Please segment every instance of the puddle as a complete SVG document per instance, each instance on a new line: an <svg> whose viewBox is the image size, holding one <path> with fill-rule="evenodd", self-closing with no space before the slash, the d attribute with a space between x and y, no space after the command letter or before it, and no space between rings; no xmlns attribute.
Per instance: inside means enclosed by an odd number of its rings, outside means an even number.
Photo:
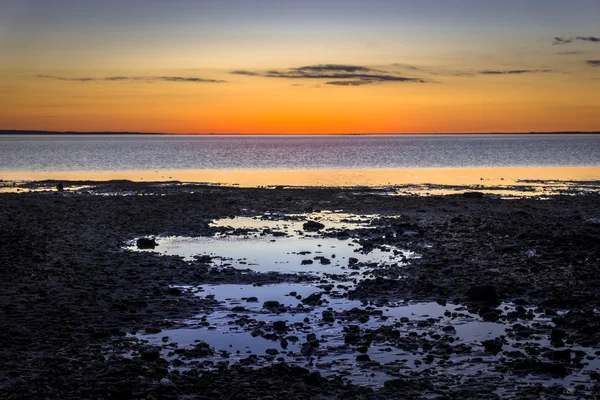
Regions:
<svg viewBox="0 0 600 400"><path fill-rule="evenodd" d="M407 372L433 374L450 373L456 376L478 376L483 373L504 379L505 372L498 370L509 357L526 357L527 352L558 350L550 342L551 318L532 309L517 311L515 305L507 303L500 305L501 319L489 323L459 304L403 301L374 303L347 298L356 280L369 275L370 270L406 265L415 254L390 246L383 246L365 251L353 234L357 231L376 226L379 216L356 216L340 213L322 212L308 215L271 215L217 220L210 224L216 231L215 236L194 238L176 237L158 237L156 253L178 255L190 260L203 255L211 256L213 265L262 272L279 272L313 275L317 278L310 283L282 283L266 285L229 284L176 287L202 298L203 307L195 317L184 321L173 321L179 328L154 334L138 333L137 338L162 348L162 356L171 360L174 367L184 369L199 365L205 368L215 368L224 363L237 363L257 367L283 362L319 371L323 376L340 375L352 383L378 387L387 380ZM536 375L514 377L518 382L569 385L586 381L589 371L600 368L600 361L593 356L595 349L570 346L571 352L582 351L585 357L566 379L558 380ZM309 219L326 225L320 232L304 232L303 225ZM496 339L503 344L497 353L488 352L482 342ZM350 234L341 238L332 237L341 229ZM520 337L518 325L530 333ZM137 251L132 241L128 249Z"/></svg>
<svg viewBox="0 0 600 400"><path fill-rule="evenodd" d="M206 342L215 353L203 361L209 363L249 363L256 367L282 362L318 370L323 376L343 374L348 380L360 385L379 386L402 371L421 371L434 368L448 369L455 375L478 375L483 370L490 374L497 374L494 364L502 357L502 353L496 355L485 352L481 341L496 339L504 341L502 352L523 351L525 347L552 348L547 333L526 340L509 337L513 324L518 323L530 328L551 327L550 317L539 314L531 320L488 322L457 304L440 305L434 302L403 302L387 304L380 307L365 302L332 296L316 286L301 284L277 284L264 286L242 285L206 285L199 287L180 287L206 299L215 299L214 307L189 320L182 321L184 328L163 331L157 334L138 334L139 338L163 347L163 354L166 358L183 360L179 367L188 368L199 360L186 355L186 349L192 350L197 343ZM532 376L526 377L527 381L568 384L585 380L588 372L600 367L600 361L595 358L563 380ZM321 293L322 304L308 306L301 301L316 292ZM282 306L275 311L264 307L264 301L278 301ZM514 310L514 305L505 303L498 308L508 313ZM318 340L318 347L306 351L306 345L310 340ZM589 355L594 354L592 350L571 345L571 351L582 350ZM367 354L369 361L357 361L357 356ZM348 341L349 331L356 340ZM325 320L325 315L331 315L333 319ZM275 328L284 321L284 328ZM478 362L471 362L477 356Z"/></svg>
<svg viewBox="0 0 600 400"><path fill-rule="evenodd" d="M327 213L313 213L303 217L295 215L274 215L259 217L240 217L217 220L210 223L213 228L221 228L213 237L159 237L155 239L158 246L154 249L138 249L133 240L125 248L132 251L155 252L166 255L178 255L189 261L197 257L210 256L215 267L230 267L258 272L270 272L289 273L322 276L328 274L338 274L347 275L358 270L404 265L409 258L416 257L415 253L390 246L381 246L366 250L350 235L355 229L372 227L378 216L364 216L360 218L348 214L325 212ZM307 220L316 221L326 226L319 232L304 231L303 225ZM321 236L344 231L343 237L335 238Z"/></svg>

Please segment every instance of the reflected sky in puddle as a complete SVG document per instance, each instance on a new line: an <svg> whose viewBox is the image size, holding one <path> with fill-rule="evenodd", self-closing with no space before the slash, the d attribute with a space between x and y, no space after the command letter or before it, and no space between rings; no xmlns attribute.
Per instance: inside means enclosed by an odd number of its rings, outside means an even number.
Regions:
<svg viewBox="0 0 600 400"><path fill-rule="evenodd" d="M260 238L252 237L228 237L224 238L206 237L193 238L187 237L177 237L157 238L158 246L155 251L165 255L177 255L191 261L195 256L210 255L213 259L213 265L222 267L229 266L239 269L250 269L257 272L271 272L294 273L315 275L324 273L333 274L346 274L352 271L348 269L350 258L355 258L359 262L374 263L379 266L394 265L404 261L403 257L410 256L411 253L387 247L380 249L373 249L367 254L360 251L361 246L351 241L325 238L303 237L294 238L286 237L276 237L268 235Z"/></svg>
<svg viewBox="0 0 600 400"><path fill-rule="evenodd" d="M513 323L531 327L550 324L550 317L538 314L535 319L506 322L486 322L460 305L431 302L403 302L386 304L380 307L365 302L332 296L313 285L287 283L261 286L245 285L206 285L199 287L179 287L194 292L198 296L219 301L214 308L186 321L183 328L163 331L158 334L139 334L140 339L163 346L165 357L177 358L172 351L178 348L191 348L198 342L206 342L215 350L214 361L234 363L245 360L251 355L255 356L254 366L259 367L282 361L320 371L324 376L341 374L354 383L377 386L404 370L421 371L433 367L435 363L446 362L451 373L459 375L476 375L486 368L488 373L494 373L492 362L501 357L484 352L481 341L500 338L506 341L502 351L522 350L524 343L552 347L547 335L525 340L509 339L508 334ZM357 361L358 350L363 343L345 343L345 335L354 325L362 333L375 332L383 326L398 331L401 338L413 337L414 341L395 342L388 336L371 335L366 353L374 364ZM448 359L436 355L432 364L422 362L428 351L424 350L423 343L439 343L451 335L451 346L464 345L473 349L465 354L453 354ZM526 379L531 381L568 383L584 380L587 372L600 366L599 360L593 360L581 371L576 371L563 381L531 376ZM322 292L323 305L304 306L294 295L304 298L315 292ZM310 354L303 354L302 347L313 333L321 344ZM266 300L279 302L287 307L285 311L275 312L262 307ZM362 310L370 319L361 322L351 319L353 310ZM283 333L273 329L273 323L285 320L287 329ZM499 308L506 313L515 309L513 304L504 303ZM324 322L323 312L332 312L336 320ZM591 355L590 349L572 346L572 350L580 349ZM472 357L481 357L481 362L471 363ZM251 297L256 297L257 302L247 302Z"/></svg>
<svg viewBox="0 0 600 400"><path fill-rule="evenodd" d="M177 255L190 262L196 257L206 255L211 256L213 265L219 267L231 267L259 272L297 273L311 275L334 274L348 274L365 267L380 267L401 265L416 254L390 246L382 246L366 250L354 239L350 239L350 233L355 229L372 227L378 216L374 215L358 217L348 214L328 212L321 212L304 215L270 215L258 217L246 217L226 218L210 222L212 227L221 229L212 237L156 237L158 245L155 249L138 249L133 241L129 242L128 250L154 252L165 255ZM308 220L318 221L326 227L320 232L303 231L303 224ZM324 237L320 234L334 231L344 230L349 233L341 238Z"/></svg>
<svg viewBox="0 0 600 400"><path fill-rule="evenodd" d="M309 283L284 283L265 285L230 284L193 286L176 286L184 291L190 291L200 298L204 305L201 313L186 321L174 321L181 327L154 334L137 334L139 338L163 347L163 356L180 361L180 367L186 368L189 363L204 362L176 351L190 349L200 342L206 342L216 353L202 360L212 363L244 363L252 356L251 366L260 367L281 361L318 370L325 376L341 374L354 383L376 386L406 370L421 371L440 366L444 371L459 375L495 374L500 355L486 353L481 341L495 339L504 341L503 351L523 351L523 344L551 347L548 336L552 318L536 312L534 319L521 318L511 321L488 322L457 304L403 301L374 303L347 298L356 283L347 279L349 274L357 274L355 278L369 276L369 270L394 265L403 265L416 255L396 248L383 246L364 253L356 239L323 237L322 233L330 230L357 230L377 226L377 215L359 217L342 213L320 212L307 215L269 215L217 220L210 224L217 232L216 236L195 238L175 237L157 238L159 254L178 255L190 260L199 255L211 255L214 266L228 266L260 272L273 271L317 275L319 280ZM512 335L512 325L516 323L546 333L536 334L524 341ZM326 225L321 233L305 232L301 226L307 219L316 220ZM584 379L586 371L600 366L596 359L581 370L570 375L563 383ZM348 333L356 329L361 338L358 343L346 341ZM516 309L513 304L502 304L499 308L504 315ZM314 336L320 345L306 352L306 344ZM449 344L453 347L451 356L446 354L443 346ZM371 361L356 361L364 351ZM276 307L266 308L265 301L280 303ZM526 379L550 382L554 380L527 377ZM317 293L320 301L307 301ZM285 329L274 328L285 320ZM426 355L436 353L432 360L426 361ZM481 361L471 362L475 356ZM591 349L582 349L589 355ZM136 250L132 243L129 249Z"/></svg>

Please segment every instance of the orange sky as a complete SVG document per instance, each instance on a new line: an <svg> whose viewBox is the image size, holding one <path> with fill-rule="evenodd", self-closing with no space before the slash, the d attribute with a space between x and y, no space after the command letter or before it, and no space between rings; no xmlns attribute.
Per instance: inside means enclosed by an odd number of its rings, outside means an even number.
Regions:
<svg viewBox="0 0 600 400"><path fill-rule="evenodd" d="M359 1L346 1L341 12L336 1L320 3L325 9L338 10L337 18L325 18L315 11L268 1L272 8L231 10L231 2L204 2L197 6L185 1L186 12L159 8L158 2L148 9L119 9L117 2L75 6L70 2L10 2L0 13L0 53L6 56L0 60L0 129L173 132L178 133L375 133L581 131L600 131L600 60L600 42L595 41L600 2L580 0L577 8L550 1L543 7L510 0L512 6L502 10L468 0L460 0L451 8L439 0L427 1L431 7L416 2L377 0L380 10L372 10ZM263 14L276 13L268 20Z"/></svg>

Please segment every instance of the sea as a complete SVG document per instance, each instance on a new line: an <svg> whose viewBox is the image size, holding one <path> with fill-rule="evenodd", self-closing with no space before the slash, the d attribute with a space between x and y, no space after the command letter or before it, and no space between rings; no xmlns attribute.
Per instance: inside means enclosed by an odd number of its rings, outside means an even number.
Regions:
<svg viewBox="0 0 600 400"><path fill-rule="evenodd" d="M280 185L299 186L373 186L409 184L463 184L513 182L524 180L548 180L581 181L600 180L600 134L502 134L436 135L93 135L0 135L0 179L6 181L38 180L43 179L96 180L124 179L154 181L175 180L248 186Z"/></svg>

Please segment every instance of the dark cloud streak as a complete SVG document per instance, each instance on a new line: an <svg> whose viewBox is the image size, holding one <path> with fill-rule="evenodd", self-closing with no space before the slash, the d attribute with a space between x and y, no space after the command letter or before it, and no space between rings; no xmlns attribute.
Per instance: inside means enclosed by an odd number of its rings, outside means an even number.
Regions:
<svg viewBox="0 0 600 400"><path fill-rule="evenodd" d="M587 60L586 63L591 66L594 67L600 67L600 60Z"/></svg>
<svg viewBox="0 0 600 400"><path fill-rule="evenodd" d="M426 81L420 78L408 77L397 75L387 72L364 66L340 64L316 64L291 68L283 70L269 70L263 73L243 70L236 70L231 72L232 74L284 79L301 80L330 80L324 84L338 86L358 86L388 82L412 82L425 83Z"/></svg>
<svg viewBox="0 0 600 400"><path fill-rule="evenodd" d="M80 77L73 78L49 75L35 75L36 78L49 79L54 80L76 82L115 82L128 81L151 82L163 81L164 82L203 83L223 83L228 82L223 80L207 79L195 77L164 76L114 76L102 78Z"/></svg>
<svg viewBox="0 0 600 400"><path fill-rule="evenodd" d="M555 37L553 40L553 45L563 45L567 44L572 43L575 41L582 41L587 42L600 43L600 38L592 36L588 36L586 37L582 36L579 36L575 37L568 38L560 37Z"/></svg>
<svg viewBox="0 0 600 400"><path fill-rule="evenodd" d="M481 75L517 75L535 73L544 73L551 72L551 70L543 69L545 70L531 70L523 69L521 70L487 70L479 71L480 76Z"/></svg>

